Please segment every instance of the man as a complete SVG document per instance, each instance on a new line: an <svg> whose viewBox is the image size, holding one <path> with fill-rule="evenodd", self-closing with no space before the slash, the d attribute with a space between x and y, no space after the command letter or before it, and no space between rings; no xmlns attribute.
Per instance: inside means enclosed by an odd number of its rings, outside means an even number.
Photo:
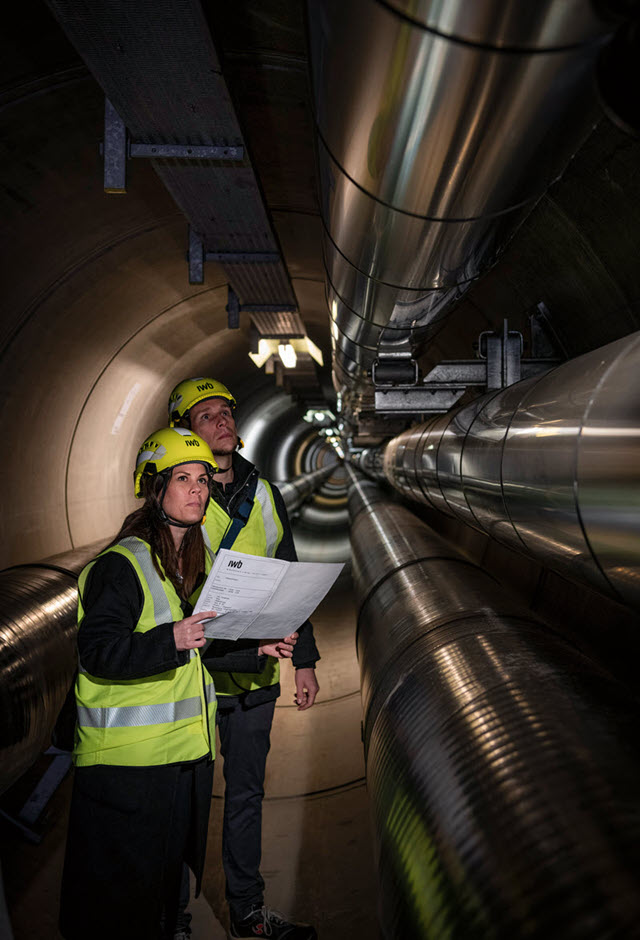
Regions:
<svg viewBox="0 0 640 940"><path fill-rule="evenodd" d="M267 935L275 940L315 940L317 935L313 926L290 923L286 918L264 906L264 883L260 873L263 784L275 702L280 693L278 662L270 657L262 673L213 673L218 702L218 723L226 786L223 825L223 860L232 939ZM257 469L237 452L240 441L234 420L235 399L226 387L213 377L186 379L174 388L169 401L169 423L191 429L208 443L219 467L214 483L214 496L210 503L203 528L204 539L214 552L223 546L251 554L298 561L286 509L278 489L260 477ZM314 666L319 657L309 620L298 629L299 636L293 655L296 688L295 699L299 712L312 707L319 689Z"/></svg>

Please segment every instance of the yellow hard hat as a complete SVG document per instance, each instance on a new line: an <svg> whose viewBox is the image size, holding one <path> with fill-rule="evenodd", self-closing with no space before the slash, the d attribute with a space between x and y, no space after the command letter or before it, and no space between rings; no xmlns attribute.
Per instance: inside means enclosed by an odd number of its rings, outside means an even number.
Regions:
<svg viewBox="0 0 640 940"><path fill-rule="evenodd" d="M226 398L230 403L232 408L236 408L236 401L225 385L215 379L208 377L198 377L184 380L176 386L170 396L168 408L170 426L172 427L184 417L194 405L204 400L215 397Z"/></svg>
<svg viewBox="0 0 640 940"><path fill-rule="evenodd" d="M156 431L145 440L138 452L134 474L134 489L136 497L142 497L141 481L143 476L159 474L181 464L195 462L202 463L210 473L215 473L219 468L208 445L197 435L188 429L171 427L166 427Z"/></svg>

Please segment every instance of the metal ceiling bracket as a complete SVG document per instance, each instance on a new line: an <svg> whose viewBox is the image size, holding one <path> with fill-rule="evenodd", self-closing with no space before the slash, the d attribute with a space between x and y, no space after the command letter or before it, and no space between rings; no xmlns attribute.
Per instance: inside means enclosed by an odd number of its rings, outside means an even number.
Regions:
<svg viewBox="0 0 640 940"><path fill-rule="evenodd" d="M478 345L480 358L473 360L456 360L443 362L434 367L424 379L424 383L430 386L445 383L460 383L468 387L477 386L488 390L502 388L521 380L542 374L560 363L562 358L542 357L522 359L523 339L519 332L509 330L505 319L502 332L485 332L480 335ZM535 352L539 347L532 343Z"/></svg>
<svg viewBox="0 0 640 940"><path fill-rule="evenodd" d="M104 137L104 141L101 148L104 161L104 192L109 193L126 193L126 167L127 133L124 123L108 98L105 98Z"/></svg>
<svg viewBox="0 0 640 940"><path fill-rule="evenodd" d="M154 159L165 158L197 159L239 161L244 160L244 146L228 146L223 144L201 145L173 144L152 144L134 143L129 140L127 153L130 158L142 157Z"/></svg>
<svg viewBox="0 0 640 940"><path fill-rule="evenodd" d="M521 380L521 359L523 348L523 338L521 333L508 330L508 321L504 319L502 333L487 331L480 334L479 339L479 355L486 360L486 386L487 390L503 388Z"/></svg>
<svg viewBox="0 0 640 940"><path fill-rule="evenodd" d="M502 331L480 333L478 345L479 359L446 361L435 366L419 384L417 363L405 354L379 356L372 368L372 377L375 390L375 412L410 415L446 412L460 399L468 387L478 387L489 390L503 388L525 378L541 375L558 364L561 360L548 358L522 359L523 337L519 332L508 330L508 321L504 319Z"/></svg>
<svg viewBox="0 0 640 940"><path fill-rule="evenodd" d="M189 284L204 284L204 246L201 238L189 227L188 235L189 243L187 258L189 269Z"/></svg>
<svg viewBox="0 0 640 940"><path fill-rule="evenodd" d="M128 158L148 158L152 159L169 158L238 161L244 160L245 150L243 146L230 146L226 144L195 145L158 143L150 144L131 141L124 122L110 100L105 97L104 139L100 149L104 159L104 190L108 193L126 193L126 162Z"/></svg>
<svg viewBox="0 0 640 940"><path fill-rule="evenodd" d="M277 263L282 260L279 252L222 252L205 251L203 242L199 235L189 226L189 244L187 258L189 266L189 284L202 284L204 280L204 262L217 262L224 265L243 264L255 264ZM288 303L287 304L242 306L242 310L249 312L263 312L296 311L297 307Z"/></svg>
<svg viewBox="0 0 640 940"><path fill-rule="evenodd" d="M375 387L375 409L377 413L410 415L444 413L450 409L462 396L466 390L464 386L448 386L442 385L428 387L423 385L382 387Z"/></svg>
<svg viewBox="0 0 640 940"><path fill-rule="evenodd" d="M267 263L278 263L281 259L279 252L213 252L207 251L205 254L205 261L213 261L225 264Z"/></svg>
<svg viewBox="0 0 640 940"><path fill-rule="evenodd" d="M225 309L228 316L228 329L238 329L240 324L240 316L241 306L239 302L239 299L231 287L228 287L228 301Z"/></svg>
<svg viewBox="0 0 640 940"><path fill-rule="evenodd" d="M379 355L372 365L371 376L375 387L400 385L407 386L417 385L419 374L417 362L409 355L388 353Z"/></svg>
<svg viewBox="0 0 640 940"><path fill-rule="evenodd" d="M374 386L375 413L390 414L416 415L437 413L446 411L464 394L465 386L442 383L428 387L419 383L419 370L417 362L412 358L406 343L394 350L389 348L380 349L378 357L372 365L371 375Z"/></svg>

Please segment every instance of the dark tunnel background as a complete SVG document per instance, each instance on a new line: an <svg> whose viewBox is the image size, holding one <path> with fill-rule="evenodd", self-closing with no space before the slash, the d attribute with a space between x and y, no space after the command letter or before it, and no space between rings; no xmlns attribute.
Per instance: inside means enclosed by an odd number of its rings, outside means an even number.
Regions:
<svg viewBox="0 0 640 940"><path fill-rule="evenodd" d="M255 341L249 316L241 313L238 329L228 326L229 275L220 263L206 262L203 284L189 284L187 220L148 160L128 160L126 194L104 194L99 143L104 137L104 93L44 3L28 0L15 7L3 32L0 101L3 228L0 411L3 440L0 569L30 563L106 539L132 507L131 470L136 449L149 430L165 423L165 406L171 388L186 375L213 375L227 383L239 400L238 423L249 456L271 480L286 480L327 464L335 452L304 414L326 409L339 418L331 377L332 343L326 288L318 156L305 7L290 0L242 0L233 4L202 4L306 334L322 351L324 362L307 385L288 372L279 384L248 358ZM564 173L547 187L488 270L459 299L417 356L423 375L443 360L471 359L480 333L508 326L524 335L525 357L531 348L529 318L544 304L544 327L555 354L564 361L594 350L640 330L640 142L606 115L594 92L591 118ZM288 818L303 819L293 858L313 843L323 855L324 892L290 865L279 874L286 902L310 907L333 938L352 936L364 908L373 930L375 900L362 767L353 588L345 577L333 604L319 615L323 657L321 680L327 700L306 738L283 706L271 779L273 840ZM415 511L574 644L624 682L627 692L636 695L637 614L450 519L414 505ZM296 518L295 533L301 558L320 561L349 560L346 476L341 468ZM36 872L59 854L65 808L59 803L54 852L31 862L13 861L17 841L9 826L2 860L17 937L46 936L54 915L37 915L30 890ZM375 447L412 423L406 418L375 424L355 444ZM361 867L361 885L348 892L340 875ZM286 775L299 747L312 767ZM371 3L371 8L398 10L412 24L410 5ZM215 872L205 893L214 906L222 888ZM615 4L604 4L612 30L617 24ZM331 862L345 845L342 869ZM319 743L315 756L310 756L309 738ZM576 0L570 9L593 8Z"/></svg>

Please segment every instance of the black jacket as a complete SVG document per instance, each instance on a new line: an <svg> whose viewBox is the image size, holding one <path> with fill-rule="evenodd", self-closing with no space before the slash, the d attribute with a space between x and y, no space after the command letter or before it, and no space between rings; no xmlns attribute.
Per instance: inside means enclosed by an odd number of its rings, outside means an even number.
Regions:
<svg viewBox="0 0 640 940"><path fill-rule="evenodd" d="M232 458L234 481L223 486L214 482L213 497L231 518L244 500L246 489L253 478L259 476L259 472L255 466L235 451ZM315 641L311 622L307 620L298 630L299 637L293 653L293 664L295 668L314 668L320 657ZM263 671L260 669L221 666L216 663L231 653L231 647L235 647L239 653L241 643L249 644L256 641L239 641L235 644L231 641L213 640L203 656L203 660L211 671L224 671L237 673ZM277 487L271 484L276 510L283 527L283 537L276 551L275 557L294 562L298 561L285 503ZM280 693L280 684L274 685L244 693L240 696L229 696L219 699L219 706L225 702L229 705L236 702L240 697L248 707L277 698Z"/></svg>
<svg viewBox="0 0 640 940"><path fill-rule="evenodd" d="M158 625L145 633L133 632L143 610L144 597L136 572L125 557L117 553L110 552L98 558L88 575L83 594L83 605L86 611L78 635L78 648L80 663L93 676L108 679L135 679L157 674L186 664L190 651L178 651L175 645L172 622ZM229 644L225 649L221 647L208 656L207 668L224 671L262 671L267 658L259 655L256 640ZM183 601L182 606L186 617L192 612L191 606Z"/></svg>

